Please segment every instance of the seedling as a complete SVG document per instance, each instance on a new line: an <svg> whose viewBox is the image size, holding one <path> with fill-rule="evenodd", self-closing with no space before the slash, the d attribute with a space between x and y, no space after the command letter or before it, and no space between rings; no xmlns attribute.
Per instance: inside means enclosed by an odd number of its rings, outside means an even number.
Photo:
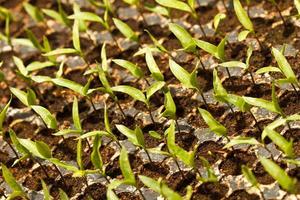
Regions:
<svg viewBox="0 0 300 200"><path fill-rule="evenodd" d="M164 77L162 73L156 63L154 57L153 58L152 51L148 48L146 48L146 52L145 57L146 63L151 74L152 78L153 78L157 81L164 81Z"/></svg>
<svg viewBox="0 0 300 200"><path fill-rule="evenodd" d="M31 18L37 22L41 22L44 21L44 17L42 12L39 8L34 6L31 4L27 2L26 2L22 4L24 5L23 6L25 10L31 17Z"/></svg>
<svg viewBox="0 0 300 200"><path fill-rule="evenodd" d="M191 0L187 1L187 3L177 0L155 0L157 3L168 8L175 9L190 13L192 17L198 21L199 21L199 17L198 14L195 9L195 0ZM207 38L206 34L203 27L201 23L198 23L202 33L203 33L204 38Z"/></svg>
<svg viewBox="0 0 300 200"><path fill-rule="evenodd" d="M163 182L161 178L160 177L157 181L153 179L146 176L139 175L139 178L143 183L145 185L156 192L163 196L165 199L170 200L190 200L192 195L192 190L191 186L187 186L187 193L185 197L181 197L178 193L174 191L170 188Z"/></svg>
<svg viewBox="0 0 300 200"><path fill-rule="evenodd" d="M263 50L263 46L259 39L258 38L256 34L252 23L247 13L242 6L239 0L233 0L234 8L236 15L238 19L243 26L246 30L243 31L239 33L238 40L241 41L242 41L247 38L248 34L253 33L255 38L259 45L261 50Z"/></svg>
<svg viewBox="0 0 300 200"><path fill-rule="evenodd" d="M133 130L130 129L123 125L119 124L117 124L116 127L120 132L126 136L131 143L138 147L142 148L145 152L150 162L152 162L152 160L145 145L144 136L142 131L140 127L136 126L137 127Z"/></svg>
<svg viewBox="0 0 300 200"><path fill-rule="evenodd" d="M213 22L213 24L216 34L218 32L218 28L221 21L226 18L226 15L223 13L217 13L219 14L215 15Z"/></svg>
<svg viewBox="0 0 300 200"><path fill-rule="evenodd" d="M195 89L200 94L205 105L208 110L209 108L209 107L203 94L199 85L197 81L197 67L190 73L183 68L181 66L171 59L169 59L169 63L170 69L173 74L181 83L184 87L191 89Z"/></svg>
<svg viewBox="0 0 300 200"><path fill-rule="evenodd" d="M131 27L124 22L116 18L113 18L113 21L116 27L124 36L125 37L130 40L137 42L138 42L138 36L131 28Z"/></svg>
<svg viewBox="0 0 300 200"><path fill-rule="evenodd" d="M57 1L58 5L58 12L54 10L50 9L42 9L42 12L48 16L52 18L56 21L66 26L71 26L70 20L67 18L67 14L66 13L63 9L62 5L61 4L61 0L59 0Z"/></svg>
<svg viewBox="0 0 300 200"><path fill-rule="evenodd" d="M29 200L29 199L27 195L24 191L22 187L16 180L13 176L13 175L7 167L2 163L1 165L2 175L4 179L4 180L9 186L12 191L12 193L8 195L10 196L5 196L5 197L7 200L14 199L18 197L21 197Z"/></svg>
<svg viewBox="0 0 300 200"><path fill-rule="evenodd" d="M282 169L274 162L273 161L263 157L259 157L259 159L261 163L267 172L277 181L279 185L290 193L295 193L297 189L296 188L296 183L297 183L296 179L292 178Z"/></svg>
<svg viewBox="0 0 300 200"><path fill-rule="evenodd" d="M53 198L50 194L50 192L46 184L42 179L41 182L43 190L44 200L52 200Z"/></svg>

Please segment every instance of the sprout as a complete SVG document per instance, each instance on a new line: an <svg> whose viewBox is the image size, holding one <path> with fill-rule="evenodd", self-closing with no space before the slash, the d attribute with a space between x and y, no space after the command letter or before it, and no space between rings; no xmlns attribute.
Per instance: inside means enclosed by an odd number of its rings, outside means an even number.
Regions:
<svg viewBox="0 0 300 200"><path fill-rule="evenodd" d="M113 18L113 21L117 29L128 39L133 41L138 42L138 35L131 29L129 25L128 25L122 21L116 18Z"/></svg>
<svg viewBox="0 0 300 200"><path fill-rule="evenodd" d="M215 15L213 22L214 28L217 33L218 29L218 28L221 21L222 20L226 18L226 15L222 13L217 13L219 14Z"/></svg>
<svg viewBox="0 0 300 200"><path fill-rule="evenodd" d="M52 200L53 198L50 194L50 192L45 182L41 179L41 182L43 190L44 200Z"/></svg>
<svg viewBox="0 0 300 200"><path fill-rule="evenodd" d="M67 17L67 15L65 11L64 11L62 6L61 4L61 0L59 0L57 1L58 5L58 12L54 10L48 9L42 9L42 12L52 18L56 21L66 26L70 26L71 25L70 21Z"/></svg>
<svg viewBox="0 0 300 200"><path fill-rule="evenodd" d="M4 179L4 180L8 185L12 191L12 193L5 199L15 199L17 197L22 197L26 199L29 199L27 195L24 191L21 186L16 180L13 176L13 175L7 167L2 163L1 166L2 171L2 175Z"/></svg>
<svg viewBox="0 0 300 200"><path fill-rule="evenodd" d="M282 169L274 162L268 159L263 157L259 157L259 159L261 163L265 169L278 183L281 187L291 193L296 193L296 183L297 183L296 179L292 178Z"/></svg>
<svg viewBox="0 0 300 200"><path fill-rule="evenodd" d="M24 5L23 6L25 10L31 17L33 19L37 22L40 22L44 20L44 17L42 12L39 8L34 6L31 4L27 2L26 2L22 4Z"/></svg>

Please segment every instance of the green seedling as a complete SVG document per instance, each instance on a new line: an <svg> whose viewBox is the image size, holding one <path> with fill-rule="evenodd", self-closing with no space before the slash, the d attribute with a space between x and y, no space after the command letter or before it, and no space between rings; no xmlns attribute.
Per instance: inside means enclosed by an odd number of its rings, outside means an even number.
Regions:
<svg viewBox="0 0 300 200"><path fill-rule="evenodd" d="M258 38L256 34L252 23L247 13L242 6L239 0L233 0L234 8L236 15L238 19L243 26L246 30L243 31L239 33L238 40L241 41L242 41L247 38L248 34L253 33L255 38L259 45L262 51L263 47L263 45L262 44Z"/></svg>
<svg viewBox="0 0 300 200"><path fill-rule="evenodd" d="M217 13L219 14L215 15L213 22L213 26L215 30L215 32L218 32L218 28L221 21L226 18L226 15L223 13Z"/></svg>
<svg viewBox="0 0 300 200"><path fill-rule="evenodd" d="M117 124L116 127L118 130L119 131L128 138L129 141L136 146L144 150L150 162L152 162L151 158L147 149L145 145L144 136L142 131L140 127L136 126L137 127L133 130L130 129L123 125L119 124Z"/></svg>
<svg viewBox="0 0 300 200"><path fill-rule="evenodd" d="M113 21L116 27L124 36L125 37L130 40L137 42L138 42L139 39L137 33L134 32L129 25L128 25L124 22L116 18L113 18Z"/></svg>
<svg viewBox="0 0 300 200"><path fill-rule="evenodd" d="M152 51L148 48L146 48L146 52L145 57L146 63L151 74L152 78L153 78L157 81L164 81L164 77L162 73L156 63L154 57L153 58Z"/></svg>
<svg viewBox="0 0 300 200"><path fill-rule="evenodd" d="M42 9L42 12L46 15L52 18L56 21L66 26L70 27L71 25L71 23L67 16L66 12L64 11L62 6L61 4L61 0L59 0L57 1L58 5L58 12L54 10L50 9Z"/></svg>
<svg viewBox="0 0 300 200"><path fill-rule="evenodd" d="M149 85L149 83L145 77L143 72L139 66L129 61L121 59L113 59L112 61L118 65L128 70L134 77L138 79L142 79L143 78Z"/></svg>
<svg viewBox="0 0 300 200"><path fill-rule="evenodd" d="M169 59L169 63L170 69L173 74L181 83L184 87L191 89L195 89L200 94L205 105L207 109L209 108L205 98L197 81L197 67L190 73L183 68L181 66L171 59Z"/></svg>
<svg viewBox="0 0 300 200"><path fill-rule="evenodd" d="M297 183L296 179L292 178L279 166L274 162L273 161L263 157L259 157L259 159L264 168L278 183L281 187L290 193L295 193L297 189L296 187L296 183Z"/></svg>
<svg viewBox="0 0 300 200"><path fill-rule="evenodd" d="M73 19L74 21L79 20L87 21L92 22L100 23L105 29L109 30L109 27L106 21L105 21L99 16L91 12L86 12L80 11L78 12L77 12L69 16L68 15L68 19Z"/></svg>
<svg viewBox="0 0 300 200"><path fill-rule="evenodd" d="M231 139L230 140L223 148L227 148L228 149L236 145L246 144L251 145L261 146L262 144L258 142L255 138L249 137L239 136L237 136Z"/></svg>
<svg viewBox="0 0 300 200"><path fill-rule="evenodd" d="M185 197L180 196L177 192L174 191L170 188L163 182L161 178L160 178L157 180L155 180L146 176L140 175L139 174L139 178L143 183L143 184L151 189L156 192L163 196L165 199L170 200L190 200L192 195L192 188L191 186L187 186L187 193Z"/></svg>
<svg viewBox="0 0 300 200"><path fill-rule="evenodd" d="M223 136L227 138L229 140L227 136L227 129L215 119L213 117L209 112L203 109L199 108L198 107L198 111L199 111L201 116L206 123L209 127L210 130L219 136Z"/></svg>
<svg viewBox="0 0 300 200"><path fill-rule="evenodd" d="M154 5L146 3L145 3L144 7L145 9L154 13L157 13L161 15L169 18L170 16L170 11L166 8L162 6L158 5Z"/></svg>
<svg viewBox="0 0 300 200"><path fill-rule="evenodd" d="M119 92L124 93L130 96L136 100L143 102L147 106L150 117L153 123L155 123L153 116L151 112L150 98L157 92L164 87L165 83L166 82L161 81L157 81L148 87L146 91L146 95L141 91L140 90L130 86L124 85L115 86L110 89L115 92Z"/></svg>
<svg viewBox="0 0 300 200"><path fill-rule="evenodd" d="M26 2L22 4L24 5L23 6L25 10L30 16L31 18L37 22L41 22L44 21L44 17L42 12L39 8L34 6L31 4L27 2Z"/></svg>
<svg viewBox="0 0 300 200"><path fill-rule="evenodd" d="M170 56L171 56L170 52L161 44L163 42L158 41L149 31L145 29L144 31L148 34L154 45L160 52L162 52L166 53ZM151 53L151 51L150 48L147 48L146 46L146 50L149 49Z"/></svg>
<svg viewBox="0 0 300 200"><path fill-rule="evenodd" d="M182 1L176 0L155 0L157 3L165 7L172 9L180 10L186 12L190 13L192 17L198 21L199 21L199 17L198 14L195 9L195 0L188 0L187 3L186 3ZM203 27L201 23L198 23L202 33L203 33L204 38L207 38L206 34Z"/></svg>
<svg viewBox="0 0 300 200"><path fill-rule="evenodd" d="M41 179L41 182L43 190L44 200L53 200L53 198L50 194L50 192L45 182Z"/></svg>
<svg viewBox="0 0 300 200"><path fill-rule="evenodd" d="M69 200L69 198L67 194L60 188L59 189L59 194L60 200Z"/></svg>
<svg viewBox="0 0 300 200"><path fill-rule="evenodd" d="M3 176L4 180L8 185L12 191L12 193L8 195L10 196L6 196L4 197L8 200L12 200L18 197L21 197L25 199L29 199L27 195L24 191L22 187L16 180L13 175L7 167L2 163L1 166L2 174L2 178Z"/></svg>
<svg viewBox="0 0 300 200"><path fill-rule="evenodd" d="M33 90L29 89L28 89L26 94L24 91L23 91L16 88L12 88L12 86L10 89L11 93L15 95L25 106L29 107L33 110L39 115L43 122L45 126L46 127L50 129L57 129L57 122L54 116L45 108L39 105L36 105L36 96Z"/></svg>

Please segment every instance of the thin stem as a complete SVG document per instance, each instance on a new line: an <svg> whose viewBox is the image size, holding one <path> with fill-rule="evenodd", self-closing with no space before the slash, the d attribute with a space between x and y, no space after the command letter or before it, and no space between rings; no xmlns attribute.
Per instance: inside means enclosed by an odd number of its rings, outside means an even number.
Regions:
<svg viewBox="0 0 300 200"><path fill-rule="evenodd" d="M229 108L230 108L231 112L233 115L235 119L236 123L238 123L238 120L232 107L228 102L227 104Z"/></svg>
<svg viewBox="0 0 300 200"><path fill-rule="evenodd" d="M126 116L121 106L118 101L119 100L115 100L116 103L123 116L124 120L126 117Z"/></svg>
<svg viewBox="0 0 300 200"><path fill-rule="evenodd" d="M225 0L222 0L223 7L225 8L227 14L229 14L230 13L226 5Z"/></svg>
<svg viewBox="0 0 300 200"><path fill-rule="evenodd" d="M50 177L46 170L39 160L34 158L35 157L31 157L34 161L38 163L44 173L49 180L50 178Z"/></svg>
<svg viewBox="0 0 300 200"><path fill-rule="evenodd" d="M154 119L150 108L148 106L148 110L152 123L155 124L155 120Z"/></svg>
<svg viewBox="0 0 300 200"><path fill-rule="evenodd" d="M175 121L179 135L181 132L177 118L176 117Z"/></svg>
<svg viewBox="0 0 300 200"><path fill-rule="evenodd" d="M200 55L199 51L196 51L196 55L198 58L200 63L203 70L206 71L205 65L204 64L200 56Z"/></svg>
<svg viewBox="0 0 300 200"><path fill-rule="evenodd" d="M257 33L254 33L254 37L258 43L260 47L261 51L262 50L264 49L262 44L256 34Z"/></svg>
<svg viewBox="0 0 300 200"><path fill-rule="evenodd" d="M137 188L137 192L138 191L140 195L143 200L147 200L146 199L141 190L138 186Z"/></svg>
<svg viewBox="0 0 300 200"><path fill-rule="evenodd" d="M198 14L197 13L196 11L193 15L196 20L199 21L199 24L198 22L201 32L202 32L205 39L206 40L207 40L207 36L201 23L200 23L200 18Z"/></svg>
<svg viewBox="0 0 300 200"><path fill-rule="evenodd" d="M255 79L254 78L252 72L249 71L250 76L253 84L256 85Z"/></svg>
<svg viewBox="0 0 300 200"><path fill-rule="evenodd" d="M228 68L226 66L225 68L227 73L232 85L234 84L232 78L232 77Z"/></svg>
<svg viewBox="0 0 300 200"><path fill-rule="evenodd" d="M106 174L101 174L109 185L111 183L109 179L107 178Z"/></svg>
<svg viewBox="0 0 300 200"><path fill-rule="evenodd" d="M179 165L179 164L175 156L173 159L181 175L184 180L185 178L185 176Z"/></svg>
<svg viewBox="0 0 300 200"><path fill-rule="evenodd" d="M148 151L146 150L148 149L144 149L145 152L150 162L152 163L152 160L150 156Z"/></svg>
<svg viewBox="0 0 300 200"><path fill-rule="evenodd" d="M200 90L199 92L200 94L204 103L207 110L209 110L209 107L203 94Z"/></svg>
<svg viewBox="0 0 300 200"><path fill-rule="evenodd" d="M292 86L297 95L298 95L298 92L294 84L291 83Z"/></svg>
<svg viewBox="0 0 300 200"><path fill-rule="evenodd" d="M10 148L13 152L15 155L17 159L19 159L19 155L18 154L11 144L7 141L6 141Z"/></svg>
<svg viewBox="0 0 300 200"><path fill-rule="evenodd" d="M95 105L90 97L87 97L88 100L91 104L95 112L96 111L98 110L96 108Z"/></svg>
<svg viewBox="0 0 300 200"><path fill-rule="evenodd" d="M147 85L150 86L150 84L148 80L144 77L144 79Z"/></svg>
<svg viewBox="0 0 300 200"><path fill-rule="evenodd" d="M275 7L280 16L281 20L282 20L285 27L287 27L287 24L283 16L282 15L282 14L277 4L275 4Z"/></svg>
<svg viewBox="0 0 300 200"><path fill-rule="evenodd" d="M63 182L65 188L67 189L67 185L65 180L62 174L58 168L55 164L53 164L56 170L59 174Z"/></svg>
<svg viewBox="0 0 300 200"><path fill-rule="evenodd" d="M255 122L255 124L260 132L262 133L262 130L259 125L257 120L254 115L251 111L250 109L249 112L251 115Z"/></svg>

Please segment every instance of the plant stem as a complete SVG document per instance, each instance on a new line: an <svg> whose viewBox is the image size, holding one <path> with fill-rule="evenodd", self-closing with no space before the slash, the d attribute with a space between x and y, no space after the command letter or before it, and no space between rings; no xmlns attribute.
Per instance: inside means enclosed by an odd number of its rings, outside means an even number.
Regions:
<svg viewBox="0 0 300 200"><path fill-rule="evenodd" d="M254 37L258 43L260 47L261 51L262 50L264 49L262 44L256 34L257 33L254 33Z"/></svg>
<svg viewBox="0 0 300 200"><path fill-rule="evenodd" d="M255 124L260 132L262 133L262 130L259 125L257 120L256 119L254 115L251 111L250 109L249 112L254 120L255 122Z"/></svg>
<svg viewBox="0 0 300 200"><path fill-rule="evenodd" d="M199 51L196 51L196 55L198 58L200 63L203 70L206 71L206 69L204 63L203 63L201 58L200 55Z"/></svg>
<svg viewBox="0 0 300 200"><path fill-rule="evenodd" d="M87 97L88 100L91 104L95 112L96 111L98 110L96 108L95 105L90 97Z"/></svg>
<svg viewBox="0 0 300 200"><path fill-rule="evenodd" d="M150 84L148 80L144 77L145 78L143 78L148 86L150 86Z"/></svg>
<svg viewBox="0 0 300 200"><path fill-rule="evenodd" d="M56 170L59 174L63 182L65 188L67 189L67 185L65 180L63 176L58 167L54 164L53 164Z"/></svg>
<svg viewBox="0 0 300 200"><path fill-rule="evenodd" d="M145 152L150 162L152 163L152 160L150 156L148 151L146 150L148 149L144 149Z"/></svg>
<svg viewBox="0 0 300 200"><path fill-rule="evenodd" d="M118 101L119 100L115 100L116 103L118 107L121 112L124 119L126 118L126 116L121 106Z"/></svg>
<svg viewBox="0 0 300 200"><path fill-rule="evenodd" d="M255 79L254 78L252 72L249 71L250 76L253 84L256 85Z"/></svg>
<svg viewBox="0 0 300 200"><path fill-rule="evenodd" d="M8 145L15 155L17 159L19 159L19 155L18 154L11 144L7 141L6 141Z"/></svg>
<svg viewBox="0 0 300 200"><path fill-rule="evenodd" d="M281 19L285 27L286 28L287 28L287 24L283 16L282 15L281 11L280 10L280 9L276 3L275 6L275 7L280 16Z"/></svg>
<svg viewBox="0 0 300 200"><path fill-rule="evenodd" d="M184 180L185 178L185 176L179 165L179 164L175 156L173 159L181 175Z"/></svg>
<svg viewBox="0 0 300 200"><path fill-rule="evenodd" d="M175 121L177 128L179 135L181 132L177 118L175 118Z"/></svg>
<svg viewBox="0 0 300 200"><path fill-rule="evenodd" d="M234 85L232 78L232 77L228 68L226 66L225 68L229 78L232 85Z"/></svg>
<svg viewBox="0 0 300 200"><path fill-rule="evenodd" d="M204 103L207 110L209 110L209 107L203 94L199 89L198 91L200 94Z"/></svg>
<svg viewBox="0 0 300 200"><path fill-rule="evenodd" d="M136 187L138 192L139 192L140 195L143 200L147 200L146 199L141 190L138 186Z"/></svg>
<svg viewBox="0 0 300 200"><path fill-rule="evenodd" d="M34 161L38 163L44 173L49 180L50 178L50 177L46 170L39 160L34 158L34 157L31 156L31 157Z"/></svg>
<svg viewBox="0 0 300 200"><path fill-rule="evenodd" d="M150 107L148 107L148 110L152 123L155 124L155 121L152 114Z"/></svg>
<svg viewBox="0 0 300 200"><path fill-rule="evenodd" d="M230 13L226 5L225 0L222 0L223 7L225 8L227 14L229 14Z"/></svg>
<svg viewBox="0 0 300 200"><path fill-rule="evenodd" d="M298 92L294 84L291 83L291 85L298 96Z"/></svg>
<svg viewBox="0 0 300 200"><path fill-rule="evenodd" d="M235 119L236 123L238 123L238 120L232 107L229 103L226 103L230 109L230 110L233 115Z"/></svg>
<svg viewBox="0 0 300 200"><path fill-rule="evenodd" d="M193 15L194 18L198 21L199 21L199 24L198 22L201 31L203 34L205 40L207 40L207 36L201 23L200 24L200 18L196 11L195 12Z"/></svg>

